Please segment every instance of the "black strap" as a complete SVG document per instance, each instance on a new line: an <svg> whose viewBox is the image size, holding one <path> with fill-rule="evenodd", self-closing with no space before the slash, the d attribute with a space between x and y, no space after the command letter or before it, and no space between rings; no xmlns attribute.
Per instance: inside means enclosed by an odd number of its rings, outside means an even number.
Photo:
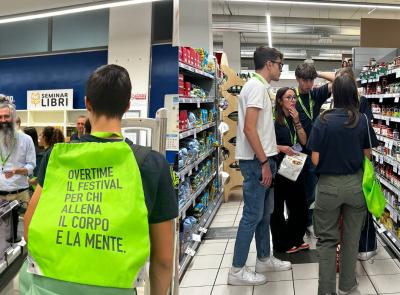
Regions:
<svg viewBox="0 0 400 295"><path fill-rule="evenodd" d="M148 154L151 152L151 148L138 145L135 144L131 146L131 147L133 151L137 162L139 167L141 167Z"/></svg>

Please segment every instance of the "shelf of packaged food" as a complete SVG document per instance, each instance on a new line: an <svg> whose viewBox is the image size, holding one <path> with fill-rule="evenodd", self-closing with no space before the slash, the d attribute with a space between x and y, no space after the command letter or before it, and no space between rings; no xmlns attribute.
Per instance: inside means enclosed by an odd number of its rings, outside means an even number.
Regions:
<svg viewBox="0 0 400 295"><path fill-rule="evenodd" d="M391 182L379 174L377 172L376 175L377 178L380 182L382 184L386 187L391 191L397 195L400 196L400 189L395 186L394 185L390 183Z"/></svg>
<svg viewBox="0 0 400 295"><path fill-rule="evenodd" d="M400 117L386 116L378 114L373 114L374 118L376 119L389 121L394 122L400 122Z"/></svg>
<svg viewBox="0 0 400 295"><path fill-rule="evenodd" d="M395 99L400 97L400 93L387 93L383 94L373 94L365 95L366 98L395 98Z"/></svg>
<svg viewBox="0 0 400 295"><path fill-rule="evenodd" d="M211 122L203 125L199 127L193 128L179 133L179 139L182 139L196 134L207 129L216 125L216 123L215 122Z"/></svg>
<svg viewBox="0 0 400 295"><path fill-rule="evenodd" d="M379 235L386 243L396 255L399 259L400 255L400 241L395 232L387 228L382 224L379 221L375 220L376 230Z"/></svg>
<svg viewBox="0 0 400 295"><path fill-rule="evenodd" d="M176 173L177 177L180 178L184 178L187 173L190 176L194 168L196 171L198 166L201 162L202 162L214 152L216 148L214 147L209 150L201 155L196 161L190 164Z"/></svg>
<svg viewBox="0 0 400 295"><path fill-rule="evenodd" d="M222 202L223 194L223 189L218 195L218 196L208 207L206 212L202 216L199 223L194 227L191 233L191 237L196 234L197 241L193 240L189 243L185 250L184 258L182 260L179 264L179 278L182 278L183 275L192 258L195 253L201 242L201 239L206 232L215 216Z"/></svg>
<svg viewBox="0 0 400 295"><path fill-rule="evenodd" d="M183 218L186 217L185 214L187 209L194 203L195 203L196 198L202 193L207 186L212 180L216 175L216 172L214 172L192 195L188 198L184 205L180 208L179 209L179 216Z"/></svg>
<svg viewBox="0 0 400 295"><path fill-rule="evenodd" d="M400 68L396 68L394 69L388 70L386 74L379 74L378 78L371 79L365 80L367 79L360 80L362 79L357 79L361 84L372 83L379 82L380 78L388 76L394 74L395 74L397 79L398 78L400 77Z"/></svg>
<svg viewBox="0 0 400 295"><path fill-rule="evenodd" d="M381 141L385 142L386 143L396 143L400 141L400 139L396 139L398 140L391 138L381 135L377 135L379 134L376 135L378 140Z"/></svg>
<svg viewBox="0 0 400 295"><path fill-rule="evenodd" d="M382 165L384 161L385 162L397 168L394 170L396 170L400 168L400 161L390 156L386 155L383 154L375 149L372 150L372 155L376 157L377 158L377 162L380 162Z"/></svg>
<svg viewBox="0 0 400 295"><path fill-rule="evenodd" d="M216 78L211 74L203 71L181 62L179 62L179 68L201 76L206 77L212 79Z"/></svg>
<svg viewBox="0 0 400 295"><path fill-rule="evenodd" d="M190 97L179 97L179 103L194 103L198 104L205 103L214 103L215 101L215 99L213 98L205 98L205 99Z"/></svg>

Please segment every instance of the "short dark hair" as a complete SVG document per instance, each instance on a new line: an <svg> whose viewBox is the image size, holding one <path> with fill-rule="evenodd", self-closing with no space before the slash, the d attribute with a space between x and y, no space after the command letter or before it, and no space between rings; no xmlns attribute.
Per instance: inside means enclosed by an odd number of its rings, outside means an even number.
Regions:
<svg viewBox="0 0 400 295"><path fill-rule="evenodd" d="M33 141L35 147L39 146L38 145L38 134L36 128L32 127L25 127L24 129L23 127L23 132L31 137Z"/></svg>
<svg viewBox="0 0 400 295"><path fill-rule="evenodd" d="M45 126L42 132L45 142L50 146L52 146L57 143L61 143L65 141L64 135L63 135L62 131L54 127L50 126Z"/></svg>
<svg viewBox="0 0 400 295"><path fill-rule="evenodd" d="M128 107L130 101L132 88L129 75L126 69L120 66L111 64L102 66L95 70L90 76L86 84L86 96L90 103L93 109L93 113L98 116L104 115L108 118L122 118L123 115Z"/></svg>
<svg viewBox="0 0 400 295"><path fill-rule="evenodd" d="M301 63L303 64L299 64L296 68L295 73L296 78L298 78L306 80L313 80L317 78L317 72L314 66L315 65L313 65L309 63Z"/></svg>
<svg viewBox="0 0 400 295"><path fill-rule="evenodd" d="M256 49L254 53L254 57L255 70L260 70L264 67L266 62L269 61L274 61L279 58L282 60L283 59L283 55L280 51L275 48L270 48L265 46L261 46L257 48Z"/></svg>

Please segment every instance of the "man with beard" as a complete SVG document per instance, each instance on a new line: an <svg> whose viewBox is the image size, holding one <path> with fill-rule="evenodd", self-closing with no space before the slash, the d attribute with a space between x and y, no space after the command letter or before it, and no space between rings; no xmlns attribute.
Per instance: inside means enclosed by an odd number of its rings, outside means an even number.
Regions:
<svg viewBox="0 0 400 295"><path fill-rule="evenodd" d="M15 125L16 112L15 107L5 96L0 94L0 200L10 201L17 200L22 202L22 207L26 208L29 201L29 192L28 175L32 174L36 164L36 158L34 145L32 139L27 135L22 132L17 132ZM12 215L13 221L13 237L8 241L14 243L21 239L17 237L18 217L18 213L14 210Z"/></svg>

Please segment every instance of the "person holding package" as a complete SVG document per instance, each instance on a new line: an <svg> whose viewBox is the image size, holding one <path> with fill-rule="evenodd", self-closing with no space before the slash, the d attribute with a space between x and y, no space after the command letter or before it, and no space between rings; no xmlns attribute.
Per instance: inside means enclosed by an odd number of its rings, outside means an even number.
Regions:
<svg viewBox="0 0 400 295"><path fill-rule="evenodd" d="M310 247L303 239L306 229L307 208L304 187L304 168L295 182L277 174L275 179L274 194L274 211L271 217L271 230L273 241L273 247L275 251L284 252L289 254L298 252L302 250L308 250ZM299 114L296 109L296 99L295 90L287 87L279 89L276 94L275 115L275 131L279 153L278 158L278 167L286 154L290 156L302 151L301 145L306 145L307 140L307 136L299 120ZM288 221L285 220L284 211L284 206L285 202L288 210Z"/></svg>
<svg viewBox="0 0 400 295"><path fill-rule="evenodd" d="M359 101L357 89L354 78L347 75L337 77L333 83L333 89L334 108L323 113L315 122L308 143L308 147L312 152L312 161L319 176L316 192L316 198L314 212L314 220L315 232L318 237L317 248L319 256L319 281L318 294L336 294L336 250L340 237L339 221L341 216L343 217L343 236L341 241L339 287L339 294L348 294L358 286L355 273L359 242L361 231L367 212L362 186L364 155L370 156L371 151L368 129L370 125L365 116L359 113Z"/></svg>

